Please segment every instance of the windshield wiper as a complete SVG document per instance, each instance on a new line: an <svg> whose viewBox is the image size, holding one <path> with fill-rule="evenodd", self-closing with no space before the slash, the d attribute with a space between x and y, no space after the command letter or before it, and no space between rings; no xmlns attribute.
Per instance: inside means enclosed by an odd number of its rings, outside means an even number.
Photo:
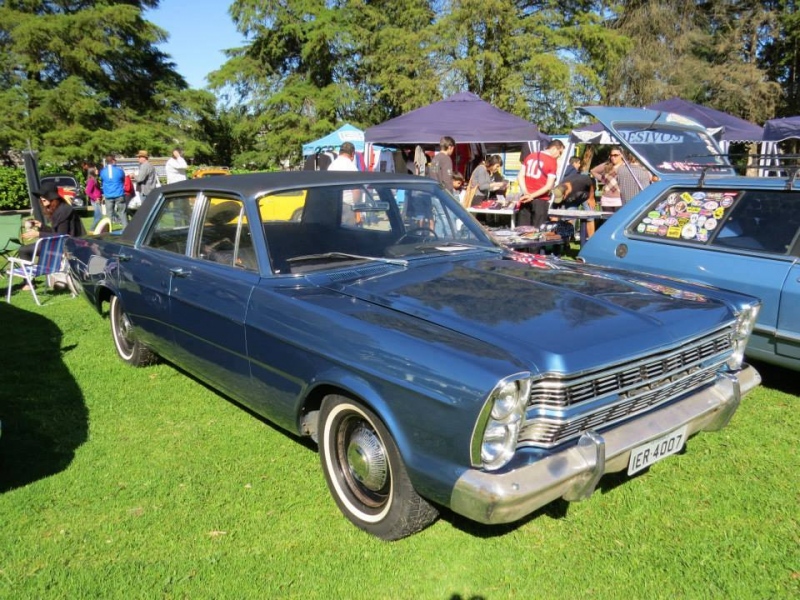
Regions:
<svg viewBox="0 0 800 600"><path fill-rule="evenodd" d="M470 244L462 242L452 241L442 241L440 242L432 241L425 243L419 244L415 246L414 250L433 250L440 249L445 252L449 252L473 250L483 250L497 252L502 252L502 249L494 247L490 247L476 244Z"/></svg>
<svg viewBox="0 0 800 600"><path fill-rule="evenodd" d="M287 259L287 262L291 264L295 263L315 261L325 261L354 260L378 262L406 267L408 265L408 261L400 259L394 259L379 257L366 256L341 252L329 252L323 253L298 256Z"/></svg>

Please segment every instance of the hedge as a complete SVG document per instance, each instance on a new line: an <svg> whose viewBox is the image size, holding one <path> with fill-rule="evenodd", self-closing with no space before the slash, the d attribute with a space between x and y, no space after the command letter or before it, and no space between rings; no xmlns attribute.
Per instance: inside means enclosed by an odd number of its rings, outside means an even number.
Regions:
<svg viewBox="0 0 800 600"><path fill-rule="evenodd" d="M22 210L30 208L26 178L24 168L20 167L12 167L0 166L0 210ZM40 169L40 176L69 173L75 176L80 185L84 185L83 182L85 178L83 173L72 173L68 170L51 167L44 167Z"/></svg>
<svg viewBox="0 0 800 600"><path fill-rule="evenodd" d="M0 167L0 210L14 210L25 209L30 207L25 173L24 169L16 167Z"/></svg>

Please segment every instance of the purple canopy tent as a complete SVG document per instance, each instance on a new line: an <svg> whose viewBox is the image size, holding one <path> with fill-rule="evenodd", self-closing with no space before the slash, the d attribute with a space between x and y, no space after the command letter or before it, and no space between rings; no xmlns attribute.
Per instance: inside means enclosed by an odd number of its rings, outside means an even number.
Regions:
<svg viewBox="0 0 800 600"><path fill-rule="evenodd" d="M516 144L546 141L550 138L541 133L535 125L523 119L495 107L469 92L462 92L369 128L365 132L365 141L384 145L403 144L438 144L442 136L448 135L454 138L458 144L470 143L485 144Z"/></svg>
<svg viewBox="0 0 800 600"><path fill-rule="evenodd" d="M777 118L766 121L764 126L763 139L766 142L779 142L787 139L796 138L800 139L800 116L793 116L795 117Z"/></svg>
<svg viewBox="0 0 800 600"><path fill-rule="evenodd" d="M763 134L763 128L748 121L718 110L693 103L674 96L670 99L649 105L647 109L669 112L691 118L712 132L716 129L722 128L721 142L761 142ZM726 144L722 144L725 150Z"/></svg>
<svg viewBox="0 0 800 600"><path fill-rule="evenodd" d="M787 176L788 172L784 169L778 143L791 139L800 139L800 116L777 118L766 121L764 128L762 148L762 175L766 176L770 175Z"/></svg>

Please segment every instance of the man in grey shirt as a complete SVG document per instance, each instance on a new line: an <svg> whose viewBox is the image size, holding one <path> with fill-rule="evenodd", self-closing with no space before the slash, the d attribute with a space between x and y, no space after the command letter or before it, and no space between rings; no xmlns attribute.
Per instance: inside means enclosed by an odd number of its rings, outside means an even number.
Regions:
<svg viewBox="0 0 800 600"><path fill-rule="evenodd" d="M140 150L137 154L137 158L139 162L139 168L135 178L136 188L143 203L146 197L154 188L158 186L158 178L155 169L149 161L149 153L145 150Z"/></svg>
<svg viewBox="0 0 800 600"><path fill-rule="evenodd" d="M619 186L622 205L624 205L632 198L651 183L652 179L651 174L644 166L642 166L632 154L626 150L623 154L624 160L618 166L616 172L616 178Z"/></svg>
<svg viewBox="0 0 800 600"><path fill-rule="evenodd" d="M441 183L449 192L454 193L452 174L453 174L453 163L451 157L455 150L455 142L453 138L449 136L443 136L440 140L440 150L434 157L430 166L430 176Z"/></svg>

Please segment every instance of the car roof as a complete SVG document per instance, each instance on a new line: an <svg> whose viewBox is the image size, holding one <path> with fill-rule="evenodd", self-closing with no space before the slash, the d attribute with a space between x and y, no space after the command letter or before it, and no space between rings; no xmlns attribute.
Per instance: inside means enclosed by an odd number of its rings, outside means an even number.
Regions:
<svg viewBox="0 0 800 600"><path fill-rule="evenodd" d="M276 190L301 186L338 185L349 183L361 183L395 181L419 181L436 182L429 178L399 174L365 172L321 171L283 171L279 172L257 173L190 179L160 188L162 192L178 191L189 189L201 189L211 191L232 192L245 197L252 197Z"/></svg>
<svg viewBox="0 0 800 600"><path fill-rule="evenodd" d="M123 232L122 238L132 243L138 236L147 219L149 213L161 194L185 191L202 191L207 194L234 194L247 199L261 196L265 194L294 188L332 185L361 184L395 182L409 184L439 186L438 182L430 178L412 175L353 171L283 171L279 172L257 173L193 178L158 188L149 194Z"/></svg>

